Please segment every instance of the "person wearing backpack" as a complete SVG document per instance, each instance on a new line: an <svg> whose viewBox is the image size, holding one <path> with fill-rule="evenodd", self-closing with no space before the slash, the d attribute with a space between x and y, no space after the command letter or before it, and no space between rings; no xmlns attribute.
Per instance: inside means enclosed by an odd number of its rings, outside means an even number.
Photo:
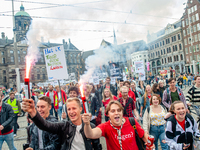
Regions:
<svg viewBox="0 0 200 150"><path fill-rule="evenodd" d="M170 78L168 81L169 87L164 91L163 96L162 102L164 106L168 109L169 109L171 104L175 101L182 101L184 103L185 107L187 110L187 112L189 112L186 102L186 100L182 91L180 88L175 86L176 84L176 79L174 78Z"/></svg>
<svg viewBox="0 0 200 150"><path fill-rule="evenodd" d="M141 141L147 143L148 139L148 135L142 128L138 122L133 118L123 117L124 108L123 107L119 102L120 101L112 101L114 100L110 101L106 108L106 115L108 115L110 119L110 120L97 126L97 127L92 129L90 123L91 115L85 112L82 116L83 121L85 124L84 128L84 132L86 137L92 139L100 138L101 136L105 137L107 146L107 150L145 150L144 145L145 144ZM154 145L150 148L154 148L155 146Z"/></svg>
<svg viewBox="0 0 200 150"><path fill-rule="evenodd" d="M150 105L145 111L143 118L143 128L146 133L150 135L153 135L155 139L154 142L155 146L155 150L158 150L158 140L160 140L160 143L162 150L168 150L168 146L165 141L165 124L166 122L164 118L167 112L165 108L164 107L160 105L161 101L161 97L157 94L153 94L153 95L150 100L151 107Z"/></svg>
<svg viewBox="0 0 200 150"><path fill-rule="evenodd" d="M194 146L193 139L194 141L193 136L200 138L200 134L197 125L197 123L191 115L186 113L186 109L185 104L181 101L176 101L171 104L170 110L169 110L171 114L174 114L167 119L166 127L166 131L165 140L168 145L170 148L170 150L181 150L185 149L189 150L193 150Z"/></svg>

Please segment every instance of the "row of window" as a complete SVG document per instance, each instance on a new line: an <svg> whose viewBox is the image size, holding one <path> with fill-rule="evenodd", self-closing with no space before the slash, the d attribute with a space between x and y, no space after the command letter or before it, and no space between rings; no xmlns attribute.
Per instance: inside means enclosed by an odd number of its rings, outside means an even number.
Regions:
<svg viewBox="0 0 200 150"><path fill-rule="evenodd" d="M194 45L189 47L189 52L187 47L186 49L185 47L185 50L186 54L191 53L192 53L192 49L194 52L198 52L199 50L199 48L200 44L196 44L198 45Z"/></svg>
<svg viewBox="0 0 200 150"><path fill-rule="evenodd" d="M13 54L15 52L12 50L10 50L10 54ZM23 54L26 54L26 51L22 51ZM20 54L20 51L18 49L18 54ZM1 52L2 55L4 55L4 52Z"/></svg>
<svg viewBox="0 0 200 150"><path fill-rule="evenodd" d="M185 30L183 30L183 35L185 36L187 35L185 34L190 35L190 31L192 33L198 32L196 31L200 31L200 23L199 23L197 24L196 24L190 27L192 28L189 28L189 27ZM187 32L186 33L186 31L187 31Z"/></svg>
<svg viewBox="0 0 200 150"><path fill-rule="evenodd" d="M163 46L166 44L169 44L170 42L170 38L168 38L164 40L159 43L154 44L156 45L151 45L150 48L150 50ZM177 35L171 37L171 42L175 42L177 39ZM182 39L181 38L181 36L179 33L178 35L178 40Z"/></svg>
<svg viewBox="0 0 200 150"><path fill-rule="evenodd" d="M160 56L160 54L163 55L164 54L171 53L171 47L167 48L165 51L165 49L158 51L155 52L155 55L154 52L150 54L150 57L153 58L156 56L154 55L158 56ZM172 46L173 50L173 52L178 51L178 46L177 45L173 45L175 46ZM182 44L179 44L179 51L180 50L182 50Z"/></svg>
<svg viewBox="0 0 200 150"><path fill-rule="evenodd" d="M187 62L192 62L193 58L192 55L189 57L190 56L186 56L186 58ZM194 55L194 60L196 61L200 61L200 54L196 55ZM190 60L188 59L190 58Z"/></svg>
<svg viewBox="0 0 200 150"><path fill-rule="evenodd" d="M188 26L189 24L194 23L197 21L199 21L199 15L197 12L196 14L189 17L189 21L187 17L184 22L184 19L182 22L182 27Z"/></svg>
<svg viewBox="0 0 200 150"><path fill-rule="evenodd" d="M171 63L173 61L172 58L173 57L168 57L163 59L162 60L162 64ZM174 58L174 62L179 61L179 55L175 55ZM183 60L183 55L181 53L180 58L180 60Z"/></svg>
<svg viewBox="0 0 200 150"><path fill-rule="evenodd" d="M184 40L185 45L190 44L191 44L191 40L192 42L192 43L200 41L200 33L198 34L194 34L196 35L192 36L192 40L189 36L188 39L186 37Z"/></svg>

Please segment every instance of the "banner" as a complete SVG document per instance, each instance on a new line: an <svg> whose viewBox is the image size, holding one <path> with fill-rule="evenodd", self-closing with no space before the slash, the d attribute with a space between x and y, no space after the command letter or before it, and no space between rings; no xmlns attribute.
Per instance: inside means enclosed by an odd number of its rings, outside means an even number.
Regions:
<svg viewBox="0 0 200 150"><path fill-rule="evenodd" d="M145 72L140 72L139 75L139 80L144 81L145 81Z"/></svg>
<svg viewBox="0 0 200 150"><path fill-rule="evenodd" d="M93 83L94 85L98 85L99 83L99 77L97 76L95 77L93 77Z"/></svg>
<svg viewBox="0 0 200 150"><path fill-rule="evenodd" d="M116 82L116 78L115 77L111 77L111 82L109 82L113 85L115 85Z"/></svg>
<svg viewBox="0 0 200 150"><path fill-rule="evenodd" d="M69 73L69 80L76 80L75 73Z"/></svg>
<svg viewBox="0 0 200 150"><path fill-rule="evenodd" d="M146 62L147 66L147 71L150 71L150 63L148 62Z"/></svg>
<svg viewBox="0 0 200 150"><path fill-rule="evenodd" d="M121 69L119 67L119 63L109 63L110 73L110 77L116 77L117 79L121 79Z"/></svg>
<svg viewBox="0 0 200 150"><path fill-rule="evenodd" d="M138 73L144 72L145 68L144 70L144 66L143 61L136 61L134 62L135 66L135 72Z"/></svg>
<svg viewBox="0 0 200 150"><path fill-rule="evenodd" d="M48 80L55 80L64 79L68 79L67 65L66 64L65 55L63 46L56 46L58 47L53 47L42 50L44 51L44 55L45 59L47 72L48 78Z"/></svg>

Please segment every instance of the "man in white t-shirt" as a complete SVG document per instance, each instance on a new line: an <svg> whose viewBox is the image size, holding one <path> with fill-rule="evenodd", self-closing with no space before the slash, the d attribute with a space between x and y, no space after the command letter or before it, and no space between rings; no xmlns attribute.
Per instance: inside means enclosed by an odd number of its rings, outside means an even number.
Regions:
<svg viewBox="0 0 200 150"><path fill-rule="evenodd" d="M49 122L43 119L40 115L36 110L34 106L34 101L31 99L23 99L22 108L25 112L28 112L30 116L32 121L34 122L36 126L42 130L49 132L58 134L61 140L61 150L101 150L102 148L98 138L96 139L92 139L86 138L85 134L84 133L84 125L85 125L82 121L81 115L82 109L80 101L78 98L69 98L66 103L67 107L67 111L70 121L62 121L57 123ZM91 123L91 127L94 129L95 125Z"/></svg>

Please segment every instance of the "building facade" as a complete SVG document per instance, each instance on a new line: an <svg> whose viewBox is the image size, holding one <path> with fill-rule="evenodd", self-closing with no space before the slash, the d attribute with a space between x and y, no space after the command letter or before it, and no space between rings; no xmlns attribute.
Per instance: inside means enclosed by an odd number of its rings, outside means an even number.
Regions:
<svg viewBox="0 0 200 150"><path fill-rule="evenodd" d="M176 73L185 72L185 60L184 49L182 31L181 24L181 20L178 21L172 24L168 24L165 28L156 33L150 34L147 35L147 38L149 50L148 57L149 55L150 67L152 75L159 74L159 71L164 69L168 69L170 68L175 69Z"/></svg>
<svg viewBox="0 0 200 150"><path fill-rule="evenodd" d="M200 1L198 0L188 0L186 4L185 12L183 13L182 20L182 30L184 45L185 49L186 61L186 72L193 73L194 73L193 62L193 52L194 54L195 66L198 73L200 70L199 71L200 53L199 49L200 45L200 22L199 18L200 10Z"/></svg>

